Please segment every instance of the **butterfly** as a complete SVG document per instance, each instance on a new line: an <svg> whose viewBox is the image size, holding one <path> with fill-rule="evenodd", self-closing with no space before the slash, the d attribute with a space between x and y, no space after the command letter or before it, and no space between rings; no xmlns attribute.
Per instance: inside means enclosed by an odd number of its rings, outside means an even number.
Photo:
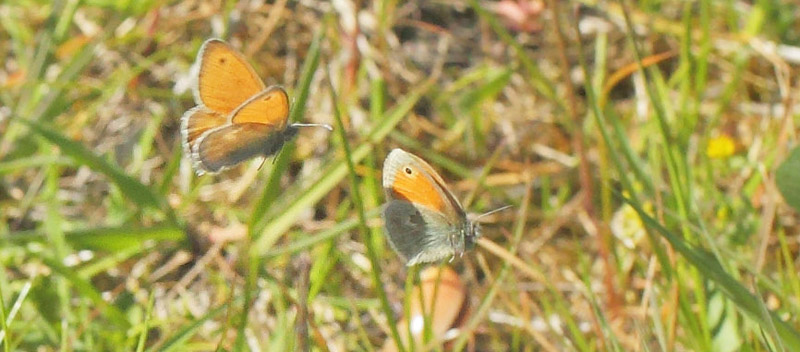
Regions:
<svg viewBox="0 0 800 352"><path fill-rule="evenodd" d="M424 160L401 149L393 149L384 161L382 182L387 201L382 213L385 229L391 247L407 261L408 266L420 263L436 261L444 258L462 254L475 246L475 242L481 235L480 225L469 220L461 205L448 188L438 173Z"/></svg>
<svg viewBox="0 0 800 352"><path fill-rule="evenodd" d="M297 135L299 127L322 127L332 131L331 126L322 124L305 124L297 123L287 124L290 108L288 93L280 86L266 86L243 56L221 39L209 39L202 46L198 53L195 65L200 69L194 91L196 106L185 113L181 120L181 133L184 152L190 159L197 174L216 173L259 155L266 157L277 153L285 143Z"/></svg>

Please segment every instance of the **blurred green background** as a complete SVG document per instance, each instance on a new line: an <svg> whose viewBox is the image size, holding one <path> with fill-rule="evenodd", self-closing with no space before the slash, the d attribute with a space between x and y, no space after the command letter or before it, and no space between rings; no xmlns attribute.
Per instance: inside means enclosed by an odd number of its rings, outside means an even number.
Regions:
<svg viewBox="0 0 800 352"><path fill-rule="evenodd" d="M725 1L451 0L427 1L205 1L16 0L0 2L0 319L2 351L291 351L295 350L660 351L800 351L800 283L797 258L800 247L800 152L797 148L800 53L800 5L791 0ZM283 84L293 101L291 121L332 124L336 130L306 129L261 169L260 157L217 175L195 176L180 147L180 118L193 104L191 67L201 43L216 36L241 51L268 85ZM384 201L380 171L386 154L397 146L418 155L434 165L469 212L482 213L509 204L514 208L482 218L484 235L475 250L442 264L407 267L385 242L379 212Z"/></svg>

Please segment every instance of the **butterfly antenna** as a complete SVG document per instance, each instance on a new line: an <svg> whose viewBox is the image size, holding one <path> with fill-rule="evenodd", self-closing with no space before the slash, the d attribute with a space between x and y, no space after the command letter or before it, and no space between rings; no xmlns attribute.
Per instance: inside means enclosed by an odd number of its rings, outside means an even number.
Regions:
<svg viewBox="0 0 800 352"><path fill-rule="evenodd" d="M330 131L333 131L333 127L331 125L325 124L304 123L303 123L293 123L292 126L297 127L321 127L326 129Z"/></svg>
<svg viewBox="0 0 800 352"><path fill-rule="evenodd" d="M513 205L507 205L490 211L479 215L471 221L477 222L477 220L483 217L502 211L507 209L513 207Z"/></svg>

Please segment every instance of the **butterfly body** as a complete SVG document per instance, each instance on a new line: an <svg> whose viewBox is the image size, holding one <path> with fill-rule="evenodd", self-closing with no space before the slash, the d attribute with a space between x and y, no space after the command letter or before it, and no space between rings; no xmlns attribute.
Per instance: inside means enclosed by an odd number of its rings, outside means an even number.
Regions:
<svg viewBox="0 0 800 352"><path fill-rule="evenodd" d="M407 265L434 261L462 254L475 246L475 242L481 234L479 225L470 221L462 207L433 168L419 157L399 149L393 149L385 160L383 171L383 186L388 201L383 210L384 225L391 247L407 260Z"/></svg>
<svg viewBox="0 0 800 352"><path fill-rule="evenodd" d="M248 143L234 150L223 152L212 147L216 144L220 143L229 144L235 144L238 133L229 131L219 136L210 135L211 139L206 142L206 136L201 136L197 141L197 147L191 154L196 169L202 169L207 172L214 173L222 171L231 165L235 165L257 156L268 157L277 153L285 143L293 139L298 134L298 128L290 125L282 130L271 132L267 131L263 125L254 123L243 123L240 128L259 134ZM222 140L215 139L220 137Z"/></svg>
<svg viewBox="0 0 800 352"><path fill-rule="evenodd" d="M289 98L285 90L279 86L266 87L246 60L226 43L217 39L210 39L205 42L198 53L196 64L199 70L197 83L194 94L197 105L185 113L181 120L182 141L185 153L191 160L198 175L218 172L259 155L266 157L277 153L285 143L297 135L298 127L312 125L298 124L287 124L289 113ZM313 125L324 127L330 129L328 125Z"/></svg>

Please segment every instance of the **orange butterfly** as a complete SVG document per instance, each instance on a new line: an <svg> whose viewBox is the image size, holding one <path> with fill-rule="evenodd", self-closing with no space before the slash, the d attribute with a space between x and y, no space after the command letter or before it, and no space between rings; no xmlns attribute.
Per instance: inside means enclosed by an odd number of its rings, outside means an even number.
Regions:
<svg viewBox="0 0 800 352"><path fill-rule="evenodd" d="M383 210L385 228L390 244L407 262L409 266L419 263L436 261L449 256L459 255L473 247L477 238L481 236L480 225L469 220L462 206L453 195L437 172L426 162L417 156L400 149L393 149L386 158L383 169L383 185L388 202Z"/></svg>
<svg viewBox="0 0 800 352"><path fill-rule="evenodd" d="M441 177L427 162L415 155L400 149L393 149L384 161L382 181L387 200L382 213L385 231L391 247L406 260L408 266L420 263L437 261L447 257L453 258L456 254L461 255L466 251L473 248L481 234L481 228L477 220L492 213L506 209L511 206L502 207L470 219L459 202L451 192Z"/></svg>
<svg viewBox="0 0 800 352"><path fill-rule="evenodd" d="M192 162L197 174L216 173L261 154L265 158L278 152L284 143L296 136L299 127L322 127L332 131L331 126L322 124L287 124L289 113L289 100L286 91L280 86L266 86L243 56L220 39L209 39L201 46L195 63L199 68L199 74L194 93L196 106L185 113L181 120L181 132L184 151Z"/></svg>

